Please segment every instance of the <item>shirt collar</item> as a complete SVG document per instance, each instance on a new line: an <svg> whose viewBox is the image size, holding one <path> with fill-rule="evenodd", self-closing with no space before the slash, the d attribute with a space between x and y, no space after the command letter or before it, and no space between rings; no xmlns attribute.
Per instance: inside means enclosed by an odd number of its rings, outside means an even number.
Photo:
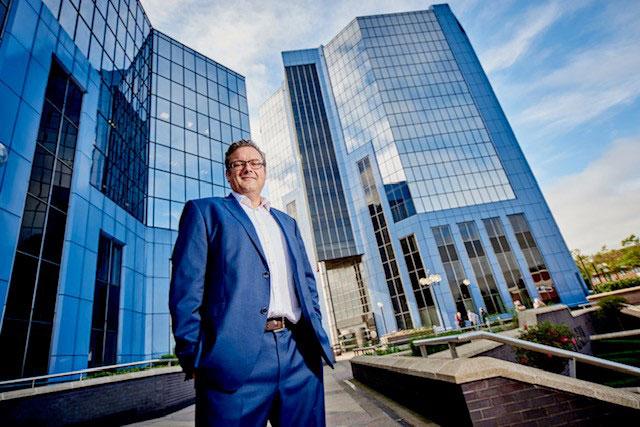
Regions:
<svg viewBox="0 0 640 427"><path fill-rule="evenodd" d="M239 203L248 207L254 209L251 203L251 200L245 195L240 194L234 191L230 191ZM259 208L263 208L267 210L268 211L270 211L271 205L270 201L263 197L261 197L260 205L256 208L255 209Z"/></svg>

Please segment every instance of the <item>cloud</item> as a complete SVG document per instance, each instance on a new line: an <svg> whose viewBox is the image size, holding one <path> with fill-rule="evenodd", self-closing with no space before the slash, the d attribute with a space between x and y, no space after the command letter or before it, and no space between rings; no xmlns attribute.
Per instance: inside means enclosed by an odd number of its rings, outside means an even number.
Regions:
<svg viewBox="0 0 640 427"><path fill-rule="evenodd" d="M640 55L631 55L630 52L637 48L637 40L626 40L622 42L607 43L587 49L568 58L565 64L539 79L527 89L521 87L520 96L528 94L533 96L544 92L533 104L516 115L515 122L525 126L538 127L542 126L545 133L568 131L601 115L616 106L633 102L640 94L640 75L637 71L640 67Z"/></svg>
<svg viewBox="0 0 640 427"><path fill-rule="evenodd" d="M515 35L511 34L508 40L503 44L488 50L482 56L484 67L487 73L491 73L497 71L505 69L511 66L526 53L533 44L536 38L540 36L554 23L561 17L564 11L557 3L550 3L538 7L529 11L526 16L518 20L518 26L520 29Z"/></svg>
<svg viewBox="0 0 640 427"><path fill-rule="evenodd" d="M604 244L610 247L618 247L622 239L632 233L640 234L640 168L640 138L615 140L601 157L595 160L579 173L562 177L546 189L545 195L567 242L570 248L578 248L586 252L595 252Z"/></svg>
<svg viewBox="0 0 640 427"><path fill-rule="evenodd" d="M382 0L364 2L356 0L319 2L308 0L275 2L243 0L228 2L201 0L142 0L143 5L154 27L185 44L245 76L252 133L253 138L259 137L259 107L279 87L284 77L281 56L281 51L317 47L328 42L356 16L412 10L425 9L429 6L420 0L399 0L392 3ZM464 13L476 4L478 0L455 0L451 6L458 13Z"/></svg>

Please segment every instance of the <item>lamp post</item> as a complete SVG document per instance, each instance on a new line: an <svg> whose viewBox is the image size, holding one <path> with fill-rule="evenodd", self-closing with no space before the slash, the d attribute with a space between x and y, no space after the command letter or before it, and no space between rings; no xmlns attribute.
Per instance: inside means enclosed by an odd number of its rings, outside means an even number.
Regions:
<svg viewBox="0 0 640 427"><path fill-rule="evenodd" d="M437 311L440 317L441 325L443 329L445 328L444 323L444 318L440 310L440 307L435 293L432 285L438 284L441 280L441 276L438 274L427 274L427 277L423 277L418 280L420 286L426 287L430 290L432 298L436 306Z"/></svg>
<svg viewBox="0 0 640 427"><path fill-rule="evenodd" d="M384 306L382 302L377 302L377 305L380 309L384 327L384 335L386 335L388 331L385 317L383 308Z"/></svg>

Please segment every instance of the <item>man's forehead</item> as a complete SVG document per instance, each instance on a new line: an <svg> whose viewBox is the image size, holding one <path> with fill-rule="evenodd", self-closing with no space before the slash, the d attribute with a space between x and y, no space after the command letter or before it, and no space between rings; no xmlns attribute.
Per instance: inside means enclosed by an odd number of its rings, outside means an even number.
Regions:
<svg viewBox="0 0 640 427"><path fill-rule="evenodd" d="M257 158L261 158L261 156L258 150L257 150L253 147L248 146L244 146L235 150L229 157L230 160L233 160L238 159L244 157L250 157L255 158L253 157L257 156Z"/></svg>

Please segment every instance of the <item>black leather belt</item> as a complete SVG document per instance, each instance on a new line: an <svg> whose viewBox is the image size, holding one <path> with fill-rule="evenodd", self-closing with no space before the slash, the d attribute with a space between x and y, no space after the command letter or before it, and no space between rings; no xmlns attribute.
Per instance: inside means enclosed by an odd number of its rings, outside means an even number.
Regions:
<svg viewBox="0 0 640 427"><path fill-rule="evenodd" d="M284 329L288 329L292 330L296 325L287 318L283 316L281 317L276 317L268 318L265 327L265 331L276 332L280 331Z"/></svg>

